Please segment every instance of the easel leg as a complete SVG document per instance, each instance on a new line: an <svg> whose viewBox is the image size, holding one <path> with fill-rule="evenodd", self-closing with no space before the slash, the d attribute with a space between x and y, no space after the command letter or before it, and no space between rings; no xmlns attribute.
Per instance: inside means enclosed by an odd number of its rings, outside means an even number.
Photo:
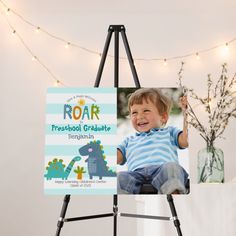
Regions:
<svg viewBox="0 0 236 236"><path fill-rule="evenodd" d="M114 44L114 56L115 54L114 59L114 85L117 89L119 85L118 81L119 75L119 31L115 31Z"/></svg>
<svg viewBox="0 0 236 236"><path fill-rule="evenodd" d="M62 226L63 228L64 220L67 209L70 199L70 195L65 195L62 208L61 210L60 217L58 221L57 226L56 236L59 236L61 231Z"/></svg>
<svg viewBox="0 0 236 236"><path fill-rule="evenodd" d="M167 199L169 203L170 208L172 215L173 221L177 231L178 235L178 236L182 236L182 233L180 227L180 222L177 215L175 207L173 200L172 195L168 194L167 197Z"/></svg>
<svg viewBox="0 0 236 236"><path fill-rule="evenodd" d="M107 55L108 50L110 43L113 31L112 27L110 27L109 26L108 33L105 44L101 59L97 75L95 82L94 87L99 87L100 81L101 81L101 77L103 70L105 62Z"/></svg>
<svg viewBox="0 0 236 236"><path fill-rule="evenodd" d="M118 201L118 197L119 196L115 195L113 197L113 206L114 220L114 225L112 226L114 226L113 230L114 228L113 232L113 236L117 236L117 217L118 209L117 205Z"/></svg>
<svg viewBox="0 0 236 236"><path fill-rule="evenodd" d="M125 48L129 63L133 77L135 84L136 88L140 88L141 87L138 77L137 72L135 67L133 58L131 52L128 42L128 40L125 32L125 28L123 26L121 29L121 33L123 41Z"/></svg>

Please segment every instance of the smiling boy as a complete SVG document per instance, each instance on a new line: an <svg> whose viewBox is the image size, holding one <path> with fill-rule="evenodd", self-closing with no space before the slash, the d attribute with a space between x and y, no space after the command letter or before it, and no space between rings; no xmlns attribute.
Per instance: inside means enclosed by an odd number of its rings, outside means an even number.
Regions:
<svg viewBox="0 0 236 236"><path fill-rule="evenodd" d="M128 171L119 172L118 177L118 193L120 189L130 193L136 194L140 193L141 186L145 183L150 183L159 191L157 192L163 194L182 193L186 193L185 185L188 175L184 168L179 165L177 151L178 148L182 149L188 147L188 138L186 117L184 115L184 122L183 131L171 126L164 127L168 120L171 107L171 101L157 89L151 88L143 88L135 91L130 97L128 102L128 106L130 113L131 122L133 127L137 132L135 134L128 137L118 146L117 153L117 163L121 165L127 163ZM181 107L185 113L187 101L184 96L181 100Z"/></svg>

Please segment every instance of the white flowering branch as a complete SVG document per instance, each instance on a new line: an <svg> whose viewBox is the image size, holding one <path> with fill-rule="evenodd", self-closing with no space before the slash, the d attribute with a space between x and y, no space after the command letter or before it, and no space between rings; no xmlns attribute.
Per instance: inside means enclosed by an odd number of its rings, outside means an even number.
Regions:
<svg viewBox="0 0 236 236"><path fill-rule="evenodd" d="M208 118L207 124L203 125L188 100L188 107L187 111L188 119L187 121L189 125L193 127L200 132L200 134L207 143L208 147L213 145L214 141L222 136L229 122L232 117L236 118L236 92L234 89L236 82L236 73L230 80L227 74L227 65L223 63L221 74L215 85L214 84L210 74L208 75L207 84L207 95L203 97L198 96L196 92L192 89L188 88L182 84L182 79L183 67L184 63L182 62L181 68L178 74L178 82L180 87L182 87L184 95L186 95L197 101L205 110Z"/></svg>

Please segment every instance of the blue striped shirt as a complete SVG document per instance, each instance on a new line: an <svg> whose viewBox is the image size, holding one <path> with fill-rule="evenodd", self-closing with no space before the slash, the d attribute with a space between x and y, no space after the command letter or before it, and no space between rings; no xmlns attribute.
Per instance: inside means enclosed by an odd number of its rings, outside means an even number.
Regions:
<svg viewBox="0 0 236 236"><path fill-rule="evenodd" d="M166 128L152 129L148 132L144 132L136 133L133 135L125 138L125 140L117 147L122 153L124 159L121 165L127 162L128 170L133 171L136 169L151 165L160 165L167 162L178 162L177 148L181 148L178 142L178 136L182 131L175 127L170 126Z"/></svg>

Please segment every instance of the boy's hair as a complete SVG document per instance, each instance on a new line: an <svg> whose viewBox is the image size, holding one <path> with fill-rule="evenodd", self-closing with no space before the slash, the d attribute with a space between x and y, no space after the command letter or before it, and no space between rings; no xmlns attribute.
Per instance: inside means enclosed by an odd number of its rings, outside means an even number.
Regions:
<svg viewBox="0 0 236 236"><path fill-rule="evenodd" d="M144 100L146 101L147 103L149 99L153 104L156 104L157 109L161 115L165 113L166 113L169 115L171 109L172 103L170 99L162 93L160 89L152 88L142 88L135 91L135 92L129 95L128 106L130 112L131 105L132 106L135 104L142 104Z"/></svg>

